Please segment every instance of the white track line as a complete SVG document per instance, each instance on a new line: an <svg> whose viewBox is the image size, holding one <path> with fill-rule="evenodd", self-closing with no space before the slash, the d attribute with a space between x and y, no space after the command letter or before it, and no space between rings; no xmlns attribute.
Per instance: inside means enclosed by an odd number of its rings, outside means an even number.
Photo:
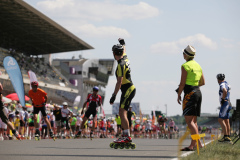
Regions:
<svg viewBox="0 0 240 160"><path fill-rule="evenodd" d="M195 152L196 151L188 151L190 152L185 153L180 156L182 158L187 156ZM209 142L205 143L205 146L209 144L210 142L211 144L211 141L207 141ZM170 159L173 160L180 160L177 158L172 158L174 159Z"/></svg>

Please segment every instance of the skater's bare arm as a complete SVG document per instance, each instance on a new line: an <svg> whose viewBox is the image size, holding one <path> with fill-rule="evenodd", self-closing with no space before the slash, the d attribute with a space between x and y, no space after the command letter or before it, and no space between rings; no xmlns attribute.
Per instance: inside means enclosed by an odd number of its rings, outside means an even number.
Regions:
<svg viewBox="0 0 240 160"><path fill-rule="evenodd" d="M124 77L118 77L117 80L117 81L115 88L114 93L116 96L119 90L120 90L123 78Z"/></svg>
<svg viewBox="0 0 240 160"><path fill-rule="evenodd" d="M45 98L45 103L47 103L48 98L47 94L44 98Z"/></svg>
<svg viewBox="0 0 240 160"><path fill-rule="evenodd" d="M199 82L199 86L201 86L205 85L205 79L203 73Z"/></svg>
<svg viewBox="0 0 240 160"><path fill-rule="evenodd" d="M182 100L181 99L181 94L185 86L187 74L187 72L182 66L181 71L182 71L181 80L179 85L178 96L178 97L177 101L180 105Z"/></svg>
<svg viewBox="0 0 240 160"><path fill-rule="evenodd" d="M1 83L0 84L0 92L4 91L3 90L3 87Z"/></svg>
<svg viewBox="0 0 240 160"><path fill-rule="evenodd" d="M87 103L86 101L83 105L83 107L81 113L82 115L84 110L84 109Z"/></svg>

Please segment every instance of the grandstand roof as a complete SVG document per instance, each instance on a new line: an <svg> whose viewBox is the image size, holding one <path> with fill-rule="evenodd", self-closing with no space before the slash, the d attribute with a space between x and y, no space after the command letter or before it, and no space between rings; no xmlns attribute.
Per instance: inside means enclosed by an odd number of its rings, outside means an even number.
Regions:
<svg viewBox="0 0 240 160"><path fill-rule="evenodd" d="M58 24L23 1L21 0L1 0L0 3L0 46L7 49L12 48L17 51L22 52L29 55L38 55L54 53L73 51L90 49L94 48L88 44L74 35Z"/></svg>

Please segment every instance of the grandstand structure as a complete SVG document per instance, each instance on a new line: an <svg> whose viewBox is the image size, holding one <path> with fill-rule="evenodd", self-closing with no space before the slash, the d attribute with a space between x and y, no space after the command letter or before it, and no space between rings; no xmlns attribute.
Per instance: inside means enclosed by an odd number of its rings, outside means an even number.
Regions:
<svg viewBox="0 0 240 160"><path fill-rule="evenodd" d="M108 82L109 76L113 75L114 70L113 69L116 63L113 59L88 59L82 58L80 55L79 59L53 59L52 64L52 66L58 69L63 76L67 77L69 82L73 85L79 90L79 94L81 98L79 105L79 107L82 107L88 95L92 93L92 89L94 86L98 86L99 90L98 94L101 95L103 101L104 103L105 93L104 88L105 88Z"/></svg>
<svg viewBox="0 0 240 160"><path fill-rule="evenodd" d="M25 93L27 95L30 88L30 82L27 71L32 70L36 75L39 83L39 87L45 90L48 94L48 98L50 102L60 104L64 101L68 102L70 106L73 105L75 98L80 95L81 97L81 102L78 106L82 106L82 101L90 92L92 86L100 86L100 95L104 97L105 93L103 89L107 84L109 75L112 75L112 70L114 66L114 60L105 59L96 60L84 59L74 60L70 59L64 60L53 60L54 66L51 62L51 54L63 52L85 50L94 48L43 14L32 7L22 0L4 0L0 2L0 19L1 23L0 28L0 80L4 87L3 95L6 95L15 92L8 76L3 66L3 59L7 56L11 56L15 58L20 66L23 78Z"/></svg>

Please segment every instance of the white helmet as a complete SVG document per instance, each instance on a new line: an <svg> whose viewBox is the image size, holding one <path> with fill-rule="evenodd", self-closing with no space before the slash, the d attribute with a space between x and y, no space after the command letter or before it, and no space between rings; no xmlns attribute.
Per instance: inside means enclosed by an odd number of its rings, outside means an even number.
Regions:
<svg viewBox="0 0 240 160"><path fill-rule="evenodd" d="M63 102L62 105L64 106L68 106L68 103L67 102Z"/></svg>

